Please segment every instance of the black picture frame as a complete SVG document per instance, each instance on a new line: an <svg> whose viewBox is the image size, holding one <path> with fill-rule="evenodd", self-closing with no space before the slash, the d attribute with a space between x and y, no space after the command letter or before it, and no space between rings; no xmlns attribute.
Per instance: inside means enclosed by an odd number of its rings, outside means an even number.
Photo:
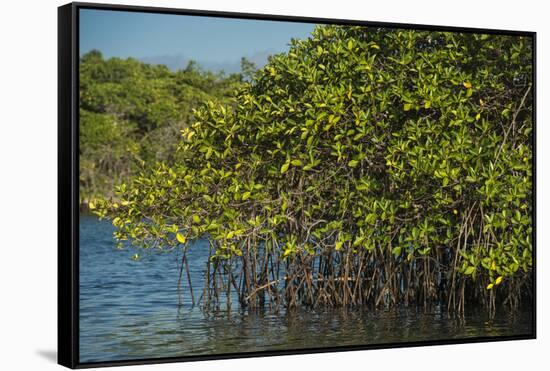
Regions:
<svg viewBox="0 0 550 371"><path fill-rule="evenodd" d="M210 360L332 352L471 343L536 339L536 274L537 270L536 247L536 32L440 26L307 17L166 8L140 6L116 5L76 2L58 7L58 363L69 368L82 368ZM404 343L386 343L377 345L355 346L338 346L327 348L289 349L289 350L176 357L83 363L79 362L79 197L78 192L79 158L79 14L80 9L88 9L182 15L277 21L369 26L421 30L525 36L532 39L533 47L533 132L533 156L531 165L533 170L533 230L532 234L533 248L533 302L532 333L527 335L419 341Z"/></svg>

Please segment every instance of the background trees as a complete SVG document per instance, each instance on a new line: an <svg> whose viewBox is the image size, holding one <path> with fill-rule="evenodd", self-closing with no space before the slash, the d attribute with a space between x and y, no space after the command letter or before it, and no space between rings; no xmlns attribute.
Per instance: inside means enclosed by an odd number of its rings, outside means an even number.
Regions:
<svg viewBox="0 0 550 371"><path fill-rule="evenodd" d="M118 240L129 240L141 247L188 247L189 241L206 237L212 246L203 303L218 304L234 290L242 306L273 305L310 305L391 304L443 302L451 309L463 311L467 302L482 304L493 312L497 297L514 308L523 295L529 295L532 258L532 60L531 39L513 36L466 34L358 27L321 26L306 40L293 40L289 52L271 57L267 66L256 73L252 82L239 89L233 104L208 102L195 112L193 125L185 127L172 164L159 164L118 188L118 202L100 202L98 215L112 217Z"/></svg>
<svg viewBox="0 0 550 371"><path fill-rule="evenodd" d="M192 109L205 101L212 100L224 103L242 81L242 76L237 74L229 76L201 71L196 64L190 63L187 68L173 73L164 66L146 64L131 58L126 60L115 58L105 60L99 51L92 51L81 57L80 70L80 195L82 203L97 197L114 197L114 186L128 180L144 166L152 166L157 161L172 163L173 155L180 137L180 130L188 125L192 118Z"/></svg>

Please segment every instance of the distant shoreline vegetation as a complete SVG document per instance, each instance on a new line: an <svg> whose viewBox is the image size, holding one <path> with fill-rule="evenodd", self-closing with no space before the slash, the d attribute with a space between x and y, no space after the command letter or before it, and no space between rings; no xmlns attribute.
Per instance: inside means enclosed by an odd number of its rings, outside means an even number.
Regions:
<svg viewBox="0 0 550 371"><path fill-rule="evenodd" d="M236 88L244 83L255 69L254 65L245 58L241 59L241 73L227 75L202 70L193 60L180 70L172 71L164 66L144 63L132 58L124 59L116 58L104 59L100 51L93 50L81 56L80 65L80 196L81 210L87 211L89 201L98 198L116 198L114 187L130 179L140 171L159 162L171 164L180 138L180 131L192 122L192 110L204 102L211 100L220 103L228 103Z"/></svg>
<svg viewBox="0 0 550 371"><path fill-rule="evenodd" d="M89 71L105 64L83 61L85 78L81 98L90 111L80 115L97 126L106 138L128 138L127 131L147 133L139 151L124 141L109 158L136 158L161 146L154 161L144 161L142 167L117 176L126 180L111 194L93 204L95 214L111 219L120 248L131 245L138 249L175 249L183 251L180 282L206 310L229 305L234 292L241 308L343 306L444 305L450 312L463 313L468 306L481 305L492 315L501 304L512 310L532 297L532 149L532 42L526 37L320 25L306 40L292 40L289 52L273 56L248 84L235 77L222 78L198 73L191 84L187 73L175 74L131 61L111 61L115 75L123 62L142 72L124 89L109 83L99 84ZM185 256L190 242L202 238L209 239L209 259L205 263L205 286L192 288ZM122 124L112 125L122 98L132 100ZM184 123L150 139L160 121ZM95 176L85 161L81 175L90 182ZM193 102L184 111L175 101ZM216 87L198 89L205 79ZM109 174L119 174L115 161ZM102 107L102 112L91 112L94 107Z"/></svg>

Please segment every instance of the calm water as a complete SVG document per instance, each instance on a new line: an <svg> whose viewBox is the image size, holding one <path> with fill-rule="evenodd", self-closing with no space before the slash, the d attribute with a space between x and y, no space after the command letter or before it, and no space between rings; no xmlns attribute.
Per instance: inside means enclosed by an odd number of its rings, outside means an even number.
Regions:
<svg viewBox="0 0 550 371"><path fill-rule="evenodd" d="M89 362L209 354L220 354L269 350L298 349L328 346L359 345L487 336L531 334L532 317L529 309L515 315L501 315L489 323L485 313L468 314L465 321L457 321L435 308L431 311L404 309L385 311L350 310L296 311L275 315L268 313L242 314L237 311L206 314L191 306L189 295L180 296L176 289L180 261L174 253L161 253L143 254L139 261L131 260L134 250L117 250L112 239L113 228L109 222L81 215L80 227L80 362ZM200 289L208 245L203 241L192 246L189 257L193 286Z"/></svg>

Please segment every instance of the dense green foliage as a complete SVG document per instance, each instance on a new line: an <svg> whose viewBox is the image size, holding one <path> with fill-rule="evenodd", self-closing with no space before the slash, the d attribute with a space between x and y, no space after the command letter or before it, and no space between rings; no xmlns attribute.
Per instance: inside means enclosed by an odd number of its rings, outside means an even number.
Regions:
<svg viewBox="0 0 550 371"><path fill-rule="evenodd" d="M225 103L242 80L240 75L225 76L201 71L192 63L185 69L173 73L162 65L149 65L130 58L125 60L116 58L105 60L99 51L92 51L81 57L80 70L80 195L82 202L98 197L114 197L114 186L128 180L144 166L152 166L157 161L171 163L180 135L180 130L188 125L192 118L192 109L208 99Z"/></svg>
<svg viewBox="0 0 550 371"><path fill-rule="evenodd" d="M188 248L190 241L206 237L212 245L203 300L206 306L218 303L234 289L242 306L271 305L346 305L444 302L449 308L464 311L465 302L479 303L494 311L497 296L514 308L530 286L532 255L532 40L522 37L349 27L324 26L317 28L308 40L293 40L289 52L275 56L237 94L234 104L208 102L195 112L195 122L184 130L172 165L160 164L118 188L119 202L101 202L97 214L113 218L117 238L144 248Z"/></svg>

